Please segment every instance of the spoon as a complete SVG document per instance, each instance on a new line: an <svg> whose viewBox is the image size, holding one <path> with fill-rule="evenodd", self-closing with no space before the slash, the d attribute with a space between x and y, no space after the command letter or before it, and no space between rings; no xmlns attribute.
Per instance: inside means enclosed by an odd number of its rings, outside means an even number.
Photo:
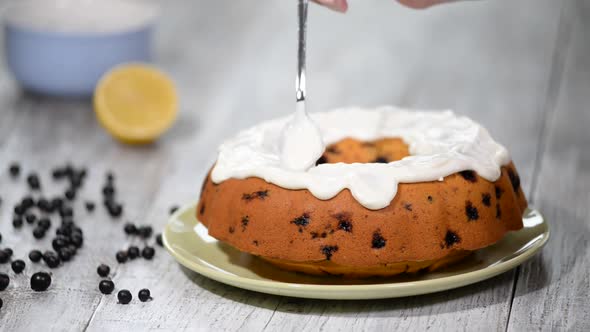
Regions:
<svg viewBox="0 0 590 332"><path fill-rule="evenodd" d="M297 61L296 92L296 103L304 103L306 96L306 77L305 73L306 57L306 30L308 6L308 0L298 0L298 44Z"/></svg>

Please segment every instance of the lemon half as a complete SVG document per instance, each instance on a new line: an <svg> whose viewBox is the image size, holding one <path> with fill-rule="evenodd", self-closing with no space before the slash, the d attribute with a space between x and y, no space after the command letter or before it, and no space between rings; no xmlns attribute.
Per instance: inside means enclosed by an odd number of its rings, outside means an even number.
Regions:
<svg viewBox="0 0 590 332"><path fill-rule="evenodd" d="M149 143L161 136L174 123L177 113L177 96L173 82L164 73L153 67L145 64L134 63L117 66L102 76L96 87L93 102L96 115L101 125L113 136L124 143L133 144Z"/></svg>

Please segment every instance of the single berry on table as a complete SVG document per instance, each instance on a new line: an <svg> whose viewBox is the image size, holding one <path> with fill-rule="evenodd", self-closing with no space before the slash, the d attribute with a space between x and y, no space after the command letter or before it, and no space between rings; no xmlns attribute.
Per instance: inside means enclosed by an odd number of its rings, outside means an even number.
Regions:
<svg viewBox="0 0 590 332"><path fill-rule="evenodd" d="M153 232L153 228L150 226L143 226L138 229L138 233L141 237L146 239L151 237L151 236Z"/></svg>
<svg viewBox="0 0 590 332"><path fill-rule="evenodd" d="M41 210L48 213L51 212L53 212L55 209L52 203L47 200L48 199L42 198L37 202L37 207Z"/></svg>
<svg viewBox="0 0 590 332"><path fill-rule="evenodd" d="M4 291L8 286L10 282L10 279L8 275L4 273L0 273L0 291Z"/></svg>
<svg viewBox="0 0 590 332"><path fill-rule="evenodd" d="M29 254L28 256L31 261L36 263L40 261L42 257L42 253L38 250L32 250Z"/></svg>
<svg viewBox="0 0 590 332"><path fill-rule="evenodd" d="M51 199L51 203L52 209L61 209L62 206L63 208L64 203L63 199L58 197Z"/></svg>
<svg viewBox="0 0 590 332"><path fill-rule="evenodd" d="M127 261L128 257L128 256L127 252L123 251L118 251L116 254L116 260L120 263L125 263Z"/></svg>
<svg viewBox="0 0 590 332"><path fill-rule="evenodd" d="M40 190L41 186L39 178L37 174L36 173L32 173L27 176L27 182L29 186L32 190Z"/></svg>
<svg viewBox="0 0 590 332"><path fill-rule="evenodd" d="M39 226L37 227L44 228L46 230L50 228L51 226L51 220L48 218L44 217L39 220L37 225Z"/></svg>
<svg viewBox="0 0 590 332"><path fill-rule="evenodd" d="M10 248L5 248L3 251L9 256L7 257L12 257L13 253L13 250Z"/></svg>
<svg viewBox="0 0 590 332"><path fill-rule="evenodd" d="M138 294L138 298L139 298L141 302L145 302L151 299L150 289L141 289Z"/></svg>
<svg viewBox="0 0 590 332"><path fill-rule="evenodd" d="M101 280L99 284L99 289L101 293L107 295L112 293L114 289L114 285L113 281L109 280Z"/></svg>
<svg viewBox="0 0 590 332"><path fill-rule="evenodd" d="M46 229L41 227L36 227L33 231L33 235L36 239L40 239L44 237L46 233Z"/></svg>
<svg viewBox="0 0 590 332"><path fill-rule="evenodd" d="M74 232L71 236L71 243L77 248L81 248L83 244L83 236L79 233Z"/></svg>
<svg viewBox="0 0 590 332"><path fill-rule="evenodd" d="M137 233L137 229L135 225L132 223L126 223L124 226L124 232L129 235L133 235Z"/></svg>
<svg viewBox="0 0 590 332"><path fill-rule="evenodd" d="M163 246L163 240L161 232L160 234L157 234L156 237L156 242L159 246Z"/></svg>
<svg viewBox="0 0 590 332"><path fill-rule="evenodd" d="M136 246L130 246L127 251L129 259L133 260L134 259L140 256L140 251L138 247Z"/></svg>
<svg viewBox="0 0 590 332"><path fill-rule="evenodd" d="M64 195L66 198L66 199L70 200L70 201L75 199L76 195L76 193L74 189L71 188L67 190L66 191Z"/></svg>
<svg viewBox="0 0 590 332"><path fill-rule="evenodd" d="M71 217L73 216L73 212L72 208L66 206L62 206L59 211L59 213L62 218L65 217Z"/></svg>
<svg viewBox="0 0 590 332"><path fill-rule="evenodd" d="M98 275L102 277L107 277L110 272L110 268L108 265L102 264L98 266L97 271Z"/></svg>
<svg viewBox="0 0 590 332"><path fill-rule="evenodd" d="M26 265L24 261L19 259L14 261L13 261L11 265L13 271L17 274L19 274L25 269Z"/></svg>
<svg viewBox="0 0 590 332"><path fill-rule="evenodd" d="M120 304L128 304L132 299L132 295L128 290L124 289L118 292L117 296Z"/></svg>
<svg viewBox="0 0 590 332"><path fill-rule="evenodd" d="M107 206L107 209L110 216L116 218L120 217L122 215L123 209L122 205L116 203L112 203Z"/></svg>
<svg viewBox="0 0 590 332"><path fill-rule="evenodd" d="M175 205L171 207L170 206L169 213L170 215L174 214L179 208L179 206Z"/></svg>
<svg viewBox="0 0 590 332"><path fill-rule="evenodd" d="M70 260L72 256L71 251L70 252L69 248L61 248L58 252L59 257L61 261L66 262Z"/></svg>
<svg viewBox="0 0 590 332"><path fill-rule="evenodd" d="M51 275L45 272L38 272L34 274L33 274L30 281L30 285L32 290L39 292L47 290L51 284Z"/></svg>
<svg viewBox="0 0 590 332"><path fill-rule="evenodd" d="M68 237L61 235L57 235L52 241L52 246L55 251L57 251L64 247L68 245L70 241Z"/></svg>
<svg viewBox="0 0 590 332"><path fill-rule="evenodd" d="M8 262L10 258L10 257L6 252L2 251L0 251L0 264L4 264Z"/></svg>
<svg viewBox="0 0 590 332"><path fill-rule="evenodd" d="M9 167L9 171L10 175L14 178L14 177L18 177L20 174L21 168L19 164L17 163L12 163Z"/></svg>
<svg viewBox="0 0 590 332"><path fill-rule="evenodd" d="M25 212L26 209L20 204L16 204L18 205L14 206L14 213L19 216L22 216Z"/></svg>
<svg viewBox="0 0 590 332"><path fill-rule="evenodd" d="M150 260L154 257L155 251L155 249L154 248L150 246L147 246L143 248L142 253L143 258Z"/></svg>
<svg viewBox="0 0 590 332"><path fill-rule="evenodd" d="M34 206L35 205L35 201L34 200L31 196L27 196L23 198L20 205L25 209L28 209Z"/></svg>
<svg viewBox="0 0 590 332"><path fill-rule="evenodd" d="M58 267L61 262L59 257L57 253L50 251L46 251L43 256L43 259L49 268L54 268Z"/></svg>
<svg viewBox="0 0 590 332"><path fill-rule="evenodd" d="M27 214L25 217L26 222L29 224L34 224L37 219L36 215L32 214Z"/></svg>
<svg viewBox="0 0 590 332"><path fill-rule="evenodd" d="M102 192L105 197L110 197L114 196L115 192L115 188L111 184L107 184L103 189Z"/></svg>
<svg viewBox="0 0 590 332"><path fill-rule="evenodd" d="M85 207L88 212L93 212L95 209L95 204L92 202L89 201L85 202Z"/></svg>
<svg viewBox="0 0 590 332"><path fill-rule="evenodd" d="M12 223L14 228L21 228L23 225L23 221L22 217L18 216L14 216Z"/></svg>

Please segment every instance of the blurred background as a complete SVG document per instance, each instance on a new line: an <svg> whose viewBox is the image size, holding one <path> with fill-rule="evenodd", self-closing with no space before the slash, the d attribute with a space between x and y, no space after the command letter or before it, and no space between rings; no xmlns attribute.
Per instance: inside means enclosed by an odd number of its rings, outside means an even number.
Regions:
<svg viewBox="0 0 590 332"><path fill-rule="evenodd" d="M561 4L552 0L486 1L468 1L438 6L425 10L412 10L390 0L351 1L349 12L345 15L332 12L314 4L310 4L308 34L308 99L310 112L323 111L342 106L358 105L367 107L389 104L422 109L450 109L473 118L489 128L493 136L512 151L526 181L531 169L538 135L517 135L521 131L537 133L542 124L542 111L548 89L554 53L557 46ZM4 61L0 69L0 144L7 146L4 152L44 150L50 143L52 149L63 150L64 157L77 153L76 158L101 163L80 150L92 150L107 154L130 154L125 158L153 158L171 163L175 169L192 168L180 174L204 174L215 158L216 147L229 135L265 119L286 115L293 111L296 52L296 1L165 0L149 2L159 6L160 12L153 38L153 64L169 75L175 84L179 101L177 122L156 144L139 149L115 143L98 125L89 99L54 97L23 92L10 73ZM185 154L198 154L198 161L178 159ZM3 7L19 2L3 0ZM51 136L51 142L38 137ZM194 196L194 188L188 187L188 191ZM46 158L32 154L29 158Z"/></svg>

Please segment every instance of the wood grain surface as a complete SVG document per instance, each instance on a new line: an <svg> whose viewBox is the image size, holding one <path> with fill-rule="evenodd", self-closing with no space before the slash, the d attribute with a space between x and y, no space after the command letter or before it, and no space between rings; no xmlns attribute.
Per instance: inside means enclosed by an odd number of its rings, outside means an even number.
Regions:
<svg viewBox="0 0 590 332"><path fill-rule="evenodd" d="M50 239L36 241L28 229L13 230L11 205L27 191L23 179L13 181L5 172L9 162L20 161L25 171L38 170L43 175L44 194L61 193L65 188L51 185L48 168L69 161L89 167L90 173L76 208L76 219L85 233L85 245L73 262L52 271L54 283L48 292L33 293L28 285L31 274L47 268L29 262L24 274L11 278L11 286L0 294L5 306L0 311L0 331L141 331L145 330L278 331L455 331L590 330L590 132L590 113L586 109L590 101L590 2L582 0L572 1L534 0L464 2L416 12L387 0L355 1L346 16L311 6L308 31L308 96L311 112L349 105L373 106L391 104L424 109L452 109L480 122L511 151L529 198L550 222L553 237L542 253L520 268L481 283L441 293L399 299L368 301L326 301L285 298L251 292L214 282L182 268L159 246L153 261L140 260L120 265L115 263L115 252L137 242L126 238L121 228L126 220L162 229L170 207L197 199L201 180L214 160L217 146L227 137L262 120L288 114L294 109L296 1L162 0L162 16L156 39L156 64L174 77L181 99L180 121L158 143L143 147L128 147L114 142L96 123L89 100L63 100L23 93L12 80L4 64L0 68L0 196L4 202L0 207L1 247L13 247L16 257L25 258L31 248L50 248ZM139 288L150 288L154 301L118 306L116 297L99 294L96 268L101 262L113 266L116 289L129 288L136 298ZM125 202L124 218L112 220L101 207L100 189L108 169L116 174L120 198ZM90 215L81 204L86 199L98 202L98 209ZM0 273L10 270L9 265L0 265Z"/></svg>

